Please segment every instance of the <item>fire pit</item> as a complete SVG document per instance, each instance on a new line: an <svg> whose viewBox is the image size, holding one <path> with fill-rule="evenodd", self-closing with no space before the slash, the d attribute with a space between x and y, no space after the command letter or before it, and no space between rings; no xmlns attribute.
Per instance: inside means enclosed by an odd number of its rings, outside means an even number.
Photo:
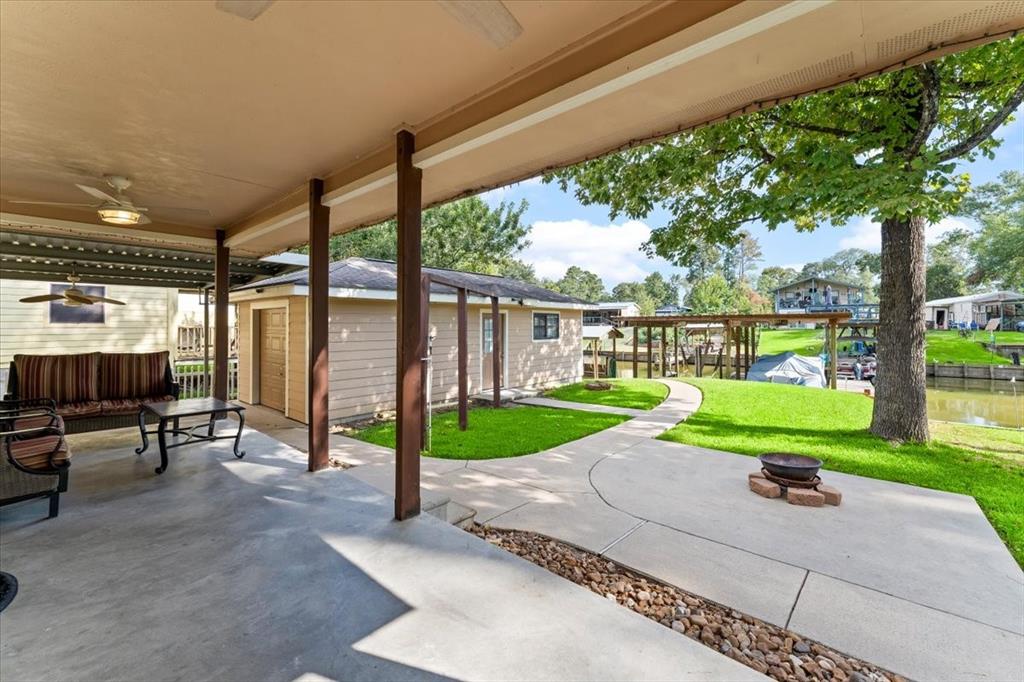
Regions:
<svg viewBox="0 0 1024 682"><path fill-rule="evenodd" d="M765 471L773 477L794 482L811 482L817 478L817 474L822 464L821 460L807 456L789 453L764 453L758 457Z"/></svg>

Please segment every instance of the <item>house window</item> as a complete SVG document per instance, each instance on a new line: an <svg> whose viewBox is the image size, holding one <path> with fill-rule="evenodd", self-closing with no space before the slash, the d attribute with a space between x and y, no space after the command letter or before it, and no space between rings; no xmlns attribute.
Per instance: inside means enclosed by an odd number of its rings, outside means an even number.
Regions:
<svg viewBox="0 0 1024 682"><path fill-rule="evenodd" d="M557 313L533 313L533 341L559 339L559 323L560 315Z"/></svg>
<svg viewBox="0 0 1024 682"><path fill-rule="evenodd" d="M65 300L58 300L49 302L49 323L54 324L105 324L105 305L101 303L89 305L71 306L65 305ZM106 293L105 286L85 285L76 285L85 295L105 297ZM62 294L71 285L65 284L50 284L50 294Z"/></svg>

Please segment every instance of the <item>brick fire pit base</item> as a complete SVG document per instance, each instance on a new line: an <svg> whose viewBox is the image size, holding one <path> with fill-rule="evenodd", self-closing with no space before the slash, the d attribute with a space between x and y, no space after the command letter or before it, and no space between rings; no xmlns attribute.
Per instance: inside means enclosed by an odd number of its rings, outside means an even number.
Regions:
<svg viewBox="0 0 1024 682"><path fill-rule="evenodd" d="M820 507L826 504L837 506L841 503L842 495L836 488L820 484L814 488L799 488L784 486L767 479L760 471L748 475L749 489L762 497L771 498L785 497L790 504L813 507Z"/></svg>

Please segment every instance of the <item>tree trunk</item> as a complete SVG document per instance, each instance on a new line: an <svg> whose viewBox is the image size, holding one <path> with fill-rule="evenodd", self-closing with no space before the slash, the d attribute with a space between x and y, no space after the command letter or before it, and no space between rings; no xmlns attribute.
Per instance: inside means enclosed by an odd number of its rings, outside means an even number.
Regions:
<svg viewBox="0 0 1024 682"><path fill-rule="evenodd" d="M924 303L925 299L925 221L917 216L906 219L889 218L882 223L880 307L880 321L877 343L878 373L876 381L876 393L870 430L873 434L889 440L905 442L923 442L929 439L926 396Z"/></svg>

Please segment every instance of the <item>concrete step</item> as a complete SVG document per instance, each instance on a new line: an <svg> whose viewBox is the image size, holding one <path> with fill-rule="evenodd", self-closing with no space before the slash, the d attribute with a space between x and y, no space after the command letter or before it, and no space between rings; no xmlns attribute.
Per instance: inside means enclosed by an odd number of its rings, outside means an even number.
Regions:
<svg viewBox="0 0 1024 682"><path fill-rule="evenodd" d="M451 500L450 498L436 495L429 495L422 498L422 511L446 522L464 529L473 523L476 511L466 506Z"/></svg>

